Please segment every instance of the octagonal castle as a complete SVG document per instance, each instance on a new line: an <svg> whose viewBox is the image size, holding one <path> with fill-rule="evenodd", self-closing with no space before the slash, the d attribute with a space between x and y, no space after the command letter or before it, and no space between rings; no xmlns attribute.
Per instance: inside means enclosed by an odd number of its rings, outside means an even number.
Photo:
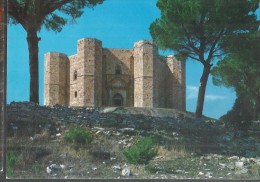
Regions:
<svg viewBox="0 0 260 182"><path fill-rule="evenodd" d="M88 38L84 38L77 41L77 54L70 56L60 53L49 52L45 54L44 73L44 105L55 105L57 104L71 106L88 106L92 107L109 106L143 107L172 108L182 110L186 110L185 62L176 60L174 56L163 57L158 55L158 50L152 41L141 40L135 43L133 49L111 49L102 47L102 42L96 39Z"/></svg>

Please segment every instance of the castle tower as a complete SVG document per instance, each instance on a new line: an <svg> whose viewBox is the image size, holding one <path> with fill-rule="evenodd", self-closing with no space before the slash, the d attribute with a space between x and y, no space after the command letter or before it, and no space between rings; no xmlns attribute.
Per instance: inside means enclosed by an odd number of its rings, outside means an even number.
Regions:
<svg viewBox="0 0 260 182"><path fill-rule="evenodd" d="M153 107L153 82L154 50L155 48L152 42L152 41L141 40L143 41L136 42L134 46L134 106L137 107Z"/></svg>
<svg viewBox="0 0 260 182"><path fill-rule="evenodd" d="M70 94L70 105L81 106L91 106L96 107L102 105L102 42L96 39L85 38L87 39L80 39L78 42L77 53L77 57L71 62L72 66L70 70L71 79Z"/></svg>
<svg viewBox="0 0 260 182"><path fill-rule="evenodd" d="M68 85L69 79L68 73L69 67L69 60L67 56L67 55L60 53L47 53L44 58L45 62L44 79L44 104L47 105L53 105L57 104L64 105L69 105L68 99L69 97L67 90L69 83Z"/></svg>
<svg viewBox="0 0 260 182"><path fill-rule="evenodd" d="M185 61L178 61L173 55L166 57L166 62L168 67L169 67L170 72L169 79L166 81L169 83L165 83L168 85L167 91L167 95L168 97L166 100L166 106L176 109L184 111L186 111L186 66Z"/></svg>

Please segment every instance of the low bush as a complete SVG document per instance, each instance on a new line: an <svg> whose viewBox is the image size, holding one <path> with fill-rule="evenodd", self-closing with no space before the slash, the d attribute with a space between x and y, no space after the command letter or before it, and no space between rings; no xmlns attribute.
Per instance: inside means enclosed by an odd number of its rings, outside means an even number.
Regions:
<svg viewBox="0 0 260 182"><path fill-rule="evenodd" d="M232 127L236 129L243 130L247 130L250 126L252 124L253 116L253 110L254 110L250 104L248 103L249 101L243 98L237 98L231 110L227 112L228 113L220 117L220 120L225 122L227 126Z"/></svg>
<svg viewBox="0 0 260 182"><path fill-rule="evenodd" d="M123 153L127 161L132 164L147 164L153 157L157 155L157 152L154 147L155 143L154 139L150 137L145 137L147 138L142 138L133 146L124 150Z"/></svg>
<svg viewBox="0 0 260 182"><path fill-rule="evenodd" d="M69 130L69 131L65 133L64 137L65 141L70 142L68 143L79 144L87 144L91 143L93 139L90 133L84 129L82 128L76 127Z"/></svg>

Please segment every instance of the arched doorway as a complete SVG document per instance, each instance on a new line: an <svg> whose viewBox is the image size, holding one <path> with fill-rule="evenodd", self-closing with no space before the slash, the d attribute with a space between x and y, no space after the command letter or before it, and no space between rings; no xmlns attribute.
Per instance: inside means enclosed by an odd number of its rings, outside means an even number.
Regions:
<svg viewBox="0 0 260 182"><path fill-rule="evenodd" d="M113 105L116 106L123 106L123 98L121 94L117 93L113 96Z"/></svg>

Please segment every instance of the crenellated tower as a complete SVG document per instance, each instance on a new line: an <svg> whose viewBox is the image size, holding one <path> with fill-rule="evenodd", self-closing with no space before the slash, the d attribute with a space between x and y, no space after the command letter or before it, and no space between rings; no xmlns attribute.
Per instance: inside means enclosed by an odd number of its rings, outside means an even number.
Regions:
<svg viewBox="0 0 260 182"><path fill-rule="evenodd" d="M134 46L134 106L137 107L152 107L154 106L153 101L153 96L154 92L153 89L153 78L154 56L155 47L154 46L152 42L152 41L141 40L143 41L136 42Z"/></svg>
<svg viewBox="0 0 260 182"><path fill-rule="evenodd" d="M92 106L94 107L102 105L102 42L96 39L85 38L78 41L77 51L77 55L69 57L71 61L70 78L70 105L79 106Z"/></svg>
<svg viewBox="0 0 260 182"><path fill-rule="evenodd" d="M179 61L172 55L166 57L166 63L170 71L170 74L166 76L168 76L167 82L164 84L168 85L166 92L167 98L165 103L169 108L173 108L185 111L186 109L186 62L184 61Z"/></svg>

